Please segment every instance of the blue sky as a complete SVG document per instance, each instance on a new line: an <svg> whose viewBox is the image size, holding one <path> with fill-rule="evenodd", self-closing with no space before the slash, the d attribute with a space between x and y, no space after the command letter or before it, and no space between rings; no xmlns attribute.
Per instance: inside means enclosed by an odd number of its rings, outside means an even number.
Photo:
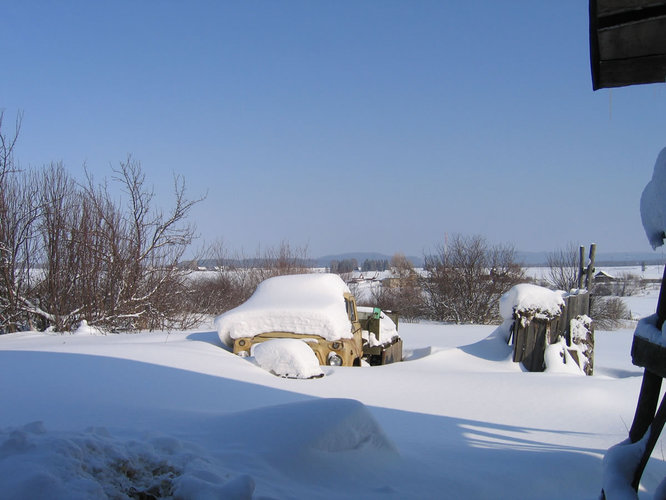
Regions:
<svg viewBox="0 0 666 500"><path fill-rule="evenodd" d="M542 1L237 1L94 1L66 2L2 0L0 105L8 125L19 110L24 113L18 156L22 166L38 166L61 160L72 174L80 178L85 163L98 179L110 175L113 166L130 154L140 161L163 206L169 206L172 173L183 174L192 197L208 195L191 213L203 241L223 240L226 247L249 254L284 240L314 256L351 251L401 252L421 256L452 233L482 234L492 243L510 243L522 251L547 251L573 243L597 243L600 252L651 250L640 224L638 202L660 149L666 145L666 83L592 92L589 63L587 2L582 0Z"/></svg>

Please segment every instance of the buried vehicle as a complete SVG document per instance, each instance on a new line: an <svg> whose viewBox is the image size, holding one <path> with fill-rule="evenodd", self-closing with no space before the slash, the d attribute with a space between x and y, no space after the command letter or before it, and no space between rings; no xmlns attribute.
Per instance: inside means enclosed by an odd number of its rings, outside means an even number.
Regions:
<svg viewBox="0 0 666 500"><path fill-rule="evenodd" d="M286 338L302 340L313 350L320 365L345 366L360 366L363 358L370 364L383 364L402 360L402 340L398 337L396 325L386 314L376 308L357 308L355 299L342 279L336 274L313 273L309 274L280 276L267 279L259 285L254 293L246 302L216 318L215 325L222 342L233 348L233 352L243 357L253 356L253 346L269 340Z"/></svg>

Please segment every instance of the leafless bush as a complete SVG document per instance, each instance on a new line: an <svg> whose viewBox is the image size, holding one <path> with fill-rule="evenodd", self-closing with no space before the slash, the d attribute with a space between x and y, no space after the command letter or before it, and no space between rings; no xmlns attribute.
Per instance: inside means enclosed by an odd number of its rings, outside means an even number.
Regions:
<svg viewBox="0 0 666 500"><path fill-rule="evenodd" d="M394 277L387 281L380 287L372 290L372 305L379 307L384 310L389 310L397 312L407 321L413 321L427 316L426 303L420 278L407 258L402 254L397 253L393 256L390 263L391 270Z"/></svg>
<svg viewBox="0 0 666 500"><path fill-rule="evenodd" d="M559 290L569 291L578 287L579 248L574 243L570 243L563 249L559 249L552 252L547 255L547 260L548 272L546 278L550 285Z"/></svg>
<svg viewBox="0 0 666 500"><path fill-rule="evenodd" d="M607 296L614 296L619 297L632 296L638 294L646 288L646 283L639 277L630 273L622 273L616 278L602 281L602 280L595 281L593 288L594 295Z"/></svg>
<svg viewBox="0 0 666 500"><path fill-rule="evenodd" d="M43 328L50 326L60 331L70 329L82 320L109 330L155 329L183 325L188 317L182 306L186 291L184 270L177 264L193 237L193 228L186 223L187 214L196 201L186 199L183 179L174 178L175 201L171 210L165 213L153 207L153 192L146 188L144 175L139 164L130 158L115 170L113 179L124 189L126 204L113 201L106 184L96 185L89 177L86 185L77 184L61 164L53 164L37 172L21 172L14 166L13 151L20 123L15 134L9 137L0 130L0 332L12 331L29 326Z"/></svg>
<svg viewBox="0 0 666 500"><path fill-rule="evenodd" d="M207 264L210 270L192 273L188 281L188 293L187 298L189 305L189 310L205 315L215 315L237 306L249 298L256 287L256 278L252 276L250 270L242 265L243 259L238 257L230 258L222 242L216 242L208 245L201 253L201 260Z"/></svg>
<svg viewBox="0 0 666 500"><path fill-rule="evenodd" d="M192 206L199 201L186 199L184 179L174 176L174 203L170 211L165 213L153 207L154 192L145 186L145 176L138 162L129 158L114 171L113 180L121 185L126 195L125 205L115 205L105 185L96 187L90 178L85 191L94 202L98 218L101 222L100 246L108 251L101 256L104 270L103 307L98 313L97 323L123 329L155 329L182 325L184 320L182 306L186 292L186 271L178 263L193 238L194 227L187 223L187 216Z"/></svg>
<svg viewBox="0 0 666 500"><path fill-rule="evenodd" d="M429 315L432 319L460 323L491 323L499 320L499 298L514 285L525 280L523 268L516 262L514 249L510 246L498 245L489 245L483 237L455 235L447 246L438 246L436 255L426 257L426 275L422 281L426 296Z"/></svg>
<svg viewBox="0 0 666 500"><path fill-rule="evenodd" d="M308 273L312 270L306 247L294 248L285 240L276 247L269 247L252 258L238 256L230 257L221 243L213 243L204 253L206 261L215 269L204 276L196 276L188 282L191 310L206 314L219 314L235 307L247 300L263 280L276 276Z"/></svg>
<svg viewBox="0 0 666 500"><path fill-rule="evenodd" d="M624 301L619 297L603 297L591 295L590 300L590 315L595 322L597 330L615 330L624 326L626 320L630 319L630 312Z"/></svg>
<svg viewBox="0 0 666 500"><path fill-rule="evenodd" d="M35 245L34 228L39 212L36 188L28 173L19 171L14 161L14 151L21 126L21 114L17 116L14 132L8 135L2 130L4 113L0 110L0 333L16 331L27 327L30 318L25 309L26 305L30 305L31 271L34 264L32 259Z"/></svg>
<svg viewBox="0 0 666 500"><path fill-rule="evenodd" d="M61 164L52 164L36 177L39 191L39 204L41 211L37 227L41 250L39 257L44 267L43 276L35 289L38 306L29 311L59 331L70 330L74 321L80 321L80 315L86 307L90 274L96 269L88 267L89 241L84 240L93 230L94 223L89 219L90 207L81 196L75 181L68 175Z"/></svg>
<svg viewBox="0 0 666 500"><path fill-rule="evenodd" d="M287 241L283 241L276 247L268 247L259 255L253 259L256 264L252 270L256 273L257 284L262 281L271 277L285 275L301 274L311 272L311 259L309 258L307 246L294 248Z"/></svg>
<svg viewBox="0 0 666 500"><path fill-rule="evenodd" d="M410 322L415 321L426 316L426 311L424 298L420 287L403 286L395 288L382 287L372 291L372 303L367 305L375 306L382 309L399 313L401 319Z"/></svg>

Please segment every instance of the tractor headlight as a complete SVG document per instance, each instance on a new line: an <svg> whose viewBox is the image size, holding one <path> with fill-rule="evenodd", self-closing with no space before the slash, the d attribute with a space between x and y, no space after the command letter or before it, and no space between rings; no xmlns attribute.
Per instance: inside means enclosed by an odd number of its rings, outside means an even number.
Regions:
<svg viewBox="0 0 666 500"><path fill-rule="evenodd" d="M249 357L249 352L246 350L242 350L238 352L237 355L243 358Z"/></svg>
<svg viewBox="0 0 666 500"><path fill-rule="evenodd" d="M331 352L328 356L328 364L331 366L341 366L342 364L342 359L338 354Z"/></svg>

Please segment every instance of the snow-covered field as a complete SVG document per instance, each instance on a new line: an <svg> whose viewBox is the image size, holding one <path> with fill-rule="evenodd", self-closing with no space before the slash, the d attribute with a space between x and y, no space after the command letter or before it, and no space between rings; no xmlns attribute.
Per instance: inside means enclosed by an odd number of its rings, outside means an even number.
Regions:
<svg viewBox="0 0 666 500"><path fill-rule="evenodd" d="M590 499L598 496L602 479L602 457L609 447L625 438L632 419L643 371L630 362L631 329L596 333L595 376L589 377L558 373L526 373L510 361L510 349L492 327L430 324L400 324L407 359L401 363L377 367L324 367L324 378L304 380L281 379L224 349L211 325L199 331L113 335L20 333L0 336L0 376L2 380L0 422L0 497L8 499L138 498L146 492L156 497L297 499L336 498L479 498ZM640 498L651 498L666 473L665 450L659 442L644 475ZM648 314L656 308L656 293L629 303Z"/></svg>

